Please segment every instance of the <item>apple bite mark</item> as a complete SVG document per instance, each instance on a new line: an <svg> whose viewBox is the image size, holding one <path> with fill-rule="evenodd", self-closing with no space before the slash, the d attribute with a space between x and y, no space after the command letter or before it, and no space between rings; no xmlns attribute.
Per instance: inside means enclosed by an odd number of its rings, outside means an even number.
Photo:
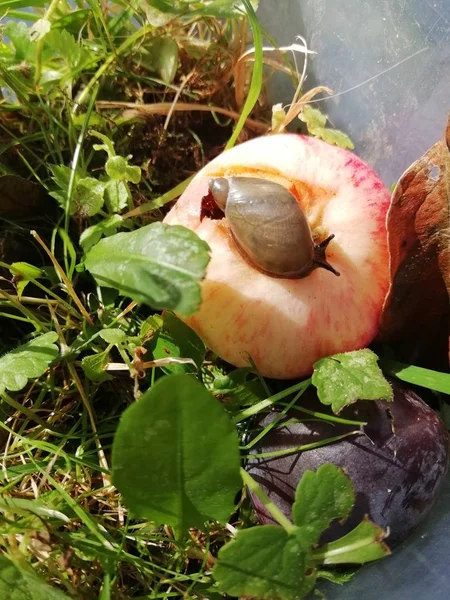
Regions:
<svg viewBox="0 0 450 600"><path fill-rule="evenodd" d="M362 348L370 343L376 334L389 279L385 217L390 203L390 194L373 170L351 153L316 139L293 134L280 134L251 140L221 154L198 173L164 221L170 224L180 224L192 229L211 246L211 258L202 287L202 303L198 313L185 320L215 353L236 366L247 366L249 354L263 375L280 378L292 378L310 374L315 361L330 354ZM275 183L292 193L300 205L310 230L320 234L315 244L334 234L326 250L326 260L340 274L340 278L322 268L316 268L299 279L268 275L245 259L231 234L228 219L214 220L207 217L200 220L202 198L207 194L210 178L250 177ZM255 227L251 234L257 249L261 227ZM269 205L268 214L273 216L273 209ZM271 254L266 252L267 261L271 261Z"/></svg>

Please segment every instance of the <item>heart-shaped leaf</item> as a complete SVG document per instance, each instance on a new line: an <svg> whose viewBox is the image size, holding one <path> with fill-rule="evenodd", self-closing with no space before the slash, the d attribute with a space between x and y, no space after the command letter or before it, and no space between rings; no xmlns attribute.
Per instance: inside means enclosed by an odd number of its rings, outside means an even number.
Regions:
<svg viewBox="0 0 450 600"><path fill-rule="evenodd" d="M407 170L401 177L393 193L392 202L387 219L388 238L390 257L391 284L383 312L379 334L379 340L399 344L405 361L413 361L432 368L446 370L448 363L445 350L448 333L450 278L450 118L443 139L437 143Z"/></svg>
<svg viewBox="0 0 450 600"><path fill-rule="evenodd" d="M180 533L191 527L202 527L207 520L214 519L220 522L226 522L233 510L235 496L242 484L239 467L239 450L237 433L223 406L191 375L170 375L161 379L136 402L123 413L113 444L113 480L133 514L161 524L171 525Z"/></svg>
<svg viewBox="0 0 450 600"><path fill-rule="evenodd" d="M86 257L85 266L92 274L99 285L116 288L123 294L140 303L145 303L157 309L169 309L183 315L193 314L197 310L201 300L199 281L204 277L209 258L209 246L193 232L182 226L173 226L158 222L131 232L118 233L97 243L88 253Z"/></svg>

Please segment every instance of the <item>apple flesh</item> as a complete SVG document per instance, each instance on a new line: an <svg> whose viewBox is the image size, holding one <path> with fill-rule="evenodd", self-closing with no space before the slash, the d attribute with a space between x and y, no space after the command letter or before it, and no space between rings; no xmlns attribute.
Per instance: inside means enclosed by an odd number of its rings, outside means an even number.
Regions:
<svg viewBox="0 0 450 600"><path fill-rule="evenodd" d="M222 153L198 173L165 219L165 223L182 225L196 232L211 247L211 258L202 287L202 302L198 312L185 320L217 355L236 366L248 366L250 355L262 376L283 379L295 378L309 374L318 359L332 354L366 347L376 335L389 282L389 263L386 229L386 215L390 202L390 194L380 179L369 166L352 153L311 137L294 134L280 134L254 139ZM261 177L284 185L294 194L305 214L315 240L319 243L331 234L335 235L326 252L327 259L342 276L338 277L323 269L316 269L302 279L276 278L258 271L242 256L231 236L226 220L200 219L202 199L208 192L208 182L211 177L246 176Z"/></svg>
<svg viewBox="0 0 450 600"><path fill-rule="evenodd" d="M339 416L368 423L360 433L316 449L274 458L251 458L246 469L283 513L290 519L296 486L306 470L315 470L324 463L333 463L343 468L349 476L355 489L356 499L354 509L345 524L333 523L320 542L326 543L348 533L367 514L373 522L385 529L389 528L390 534L386 541L390 547L394 547L404 540L424 518L431 507L444 480L447 471L449 458L449 437L446 427L435 412L414 392L400 384L392 381L394 393L394 401L360 401L344 410ZM324 421L311 420L283 426L283 421L267 434L253 453L264 453L286 449L336 436L354 430L354 426L334 424ZM324 406L319 403L313 387L300 400L298 405L324 412ZM258 517L262 523L273 523L272 518L256 496L250 495ZM306 416L293 408L283 420L301 419ZM259 424L264 428L279 414L274 411L262 419Z"/></svg>

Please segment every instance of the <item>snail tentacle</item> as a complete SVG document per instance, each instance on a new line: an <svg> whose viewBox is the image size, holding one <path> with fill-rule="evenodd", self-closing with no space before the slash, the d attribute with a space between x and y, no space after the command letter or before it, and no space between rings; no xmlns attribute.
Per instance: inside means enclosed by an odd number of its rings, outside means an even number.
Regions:
<svg viewBox="0 0 450 600"><path fill-rule="evenodd" d="M326 250L328 245L335 236L333 233L324 240L318 244L315 244L314 249L314 259L313 261L317 268L318 267L323 268L331 272L337 276L340 276L340 272L335 269L326 259Z"/></svg>

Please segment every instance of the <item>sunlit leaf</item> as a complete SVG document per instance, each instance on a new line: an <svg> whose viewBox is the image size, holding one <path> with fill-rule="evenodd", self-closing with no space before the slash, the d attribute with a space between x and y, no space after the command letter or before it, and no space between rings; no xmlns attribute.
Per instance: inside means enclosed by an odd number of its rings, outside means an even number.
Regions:
<svg viewBox="0 0 450 600"><path fill-rule="evenodd" d="M279 526L266 525L238 531L236 538L221 548L218 554L218 560L213 571L214 578L218 581L220 590L233 597L248 597L265 599L296 600L304 597L311 589L315 581L315 571L311 569L310 573L306 573L309 559L310 549L297 531L290 535Z"/></svg>
<svg viewBox="0 0 450 600"><path fill-rule="evenodd" d="M378 359L377 355L368 349L338 354L320 360L315 363L312 383L316 386L320 400L323 404L331 405L333 412L337 413L346 406L360 400L376 400L381 399L392 400L393 396L392 388L384 377L377 363Z"/></svg>
<svg viewBox="0 0 450 600"><path fill-rule="evenodd" d="M117 214L109 217L87 228L80 236L80 244L84 251L88 252L103 236L107 237L116 233L118 228L124 223L123 219Z"/></svg>
<svg viewBox="0 0 450 600"><path fill-rule="evenodd" d="M96 215L102 208L104 201L104 184L96 179L89 177L78 179L72 198L72 212L77 215L84 218Z"/></svg>
<svg viewBox="0 0 450 600"><path fill-rule="evenodd" d="M306 471L296 489L295 500L292 510L292 517L295 524L302 528L302 535L309 540L311 545L317 543L323 531L329 527L331 521L335 519L343 519L348 516L354 505L355 497L353 486L348 476L339 468L332 464L326 464L319 467L316 472Z"/></svg>
<svg viewBox="0 0 450 600"><path fill-rule="evenodd" d="M240 460L237 433L225 409L192 375L170 375L161 379L123 413L113 444L113 482L122 494L124 502L133 514L160 524L169 524L180 533L191 527L202 527L205 522L212 519L225 523L234 509L234 498L242 484L239 467Z"/></svg>
<svg viewBox="0 0 450 600"><path fill-rule="evenodd" d="M0 358L0 388L6 388L12 391L17 391L23 389L27 383L29 379L39 377L43 375L51 362L57 357L59 350L54 343L58 338L57 332L49 332L38 337L6 354Z"/></svg>
<svg viewBox="0 0 450 600"><path fill-rule="evenodd" d="M107 351L86 356L81 360L81 366L86 376L91 380L97 382L101 382L114 379L113 377L106 372L106 367L109 361L109 353Z"/></svg>
<svg viewBox="0 0 450 600"><path fill-rule="evenodd" d="M184 315L192 314L198 309L201 299L199 282L204 276L209 259L209 246L193 232L181 226L171 226L158 222L129 233L119 233L100 241L87 254L85 264L99 285L116 288L124 295L128 296L137 302L141 302L160 309L167 308Z"/></svg>
<svg viewBox="0 0 450 600"><path fill-rule="evenodd" d="M319 561L323 564L362 564L380 559L392 553L384 542L386 535L382 529L370 521L365 518L358 526L345 536L335 541L318 548L313 555L314 559Z"/></svg>

